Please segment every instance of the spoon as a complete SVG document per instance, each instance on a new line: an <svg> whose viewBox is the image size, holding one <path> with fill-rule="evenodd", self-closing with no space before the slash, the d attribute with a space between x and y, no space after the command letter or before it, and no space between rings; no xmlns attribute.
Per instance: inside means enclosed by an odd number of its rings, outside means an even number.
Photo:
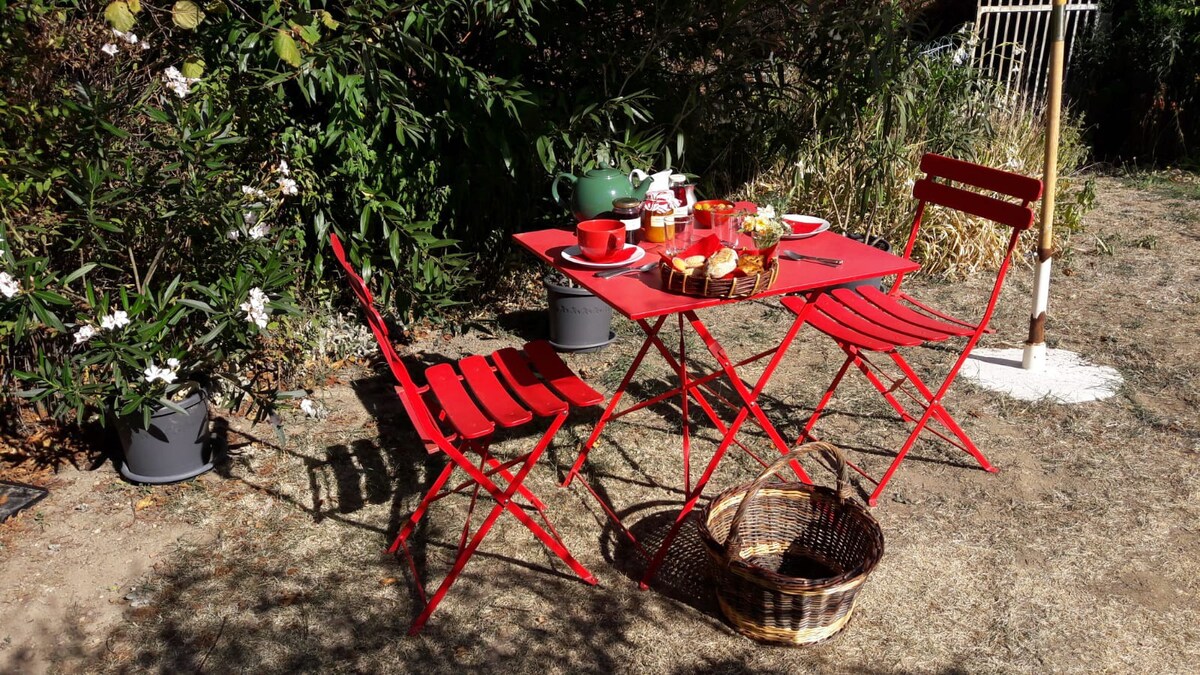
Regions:
<svg viewBox="0 0 1200 675"><path fill-rule="evenodd" d="M636 267L626 268L615 270L610 270L596 273L595 277L600 278L611 278L628 274L648 272L659 264L656 262L652 262Z"/></svg>

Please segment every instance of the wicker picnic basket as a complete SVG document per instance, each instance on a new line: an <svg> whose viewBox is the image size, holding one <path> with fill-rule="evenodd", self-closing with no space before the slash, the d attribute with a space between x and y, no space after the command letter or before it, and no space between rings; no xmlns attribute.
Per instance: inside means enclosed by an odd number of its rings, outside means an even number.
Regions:
<svg viewBox="0 0 1200 675"><path fill-rule="evenodd" d="M694 274L686 275L679 271L672 265L664 261L660 266L660 271L663 289L674 292L705 297L724 298L738 298L751 296L769 289L778 275L779 266L776 260L770 259L767 268L754 274L716 279L712 279L703 274Z"/></svg>
<svg viewBox="0 0 1200 675"><path fill-rule="evenodd" d="M736 486L715 497L700 513L700 536L714 564L715 585L720 606L727 619L743 634L760 641L803 646L826 640L840 632L849 622L858 591L883 554L884 542L879 524L863 506L846 498L848 492L845 459L837 448L822 441L801 445L762 472L754 482ZM767 482L771 477L801 456L815 450L824 450L836 464L838 490L796 482Z"/></svg>

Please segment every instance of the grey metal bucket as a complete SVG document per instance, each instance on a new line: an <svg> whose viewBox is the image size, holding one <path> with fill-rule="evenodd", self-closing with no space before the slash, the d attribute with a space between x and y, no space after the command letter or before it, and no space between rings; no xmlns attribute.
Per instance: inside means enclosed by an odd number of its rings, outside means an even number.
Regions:
<svg viewBox="0 0 1200 675"><path fill-rule="evenodd" d="M202 393L197 391L179 404L186 414L163 407L152 413L149 429L132 429L122 422L117 425L124 453L120 473L128 480L140 483L159 484L177 482L197 476L212 469L212 450L209 439L207 402Z"/></svg>
<svg viewBox="0 0 1200 675"><path fill-rule="evenodd" d="M585 289L568 287L551 276L542 279L547 292L550 341L556 350L566 352L586 352L597 351L615 340L615 333L611 332L612 307Z"/></svg>

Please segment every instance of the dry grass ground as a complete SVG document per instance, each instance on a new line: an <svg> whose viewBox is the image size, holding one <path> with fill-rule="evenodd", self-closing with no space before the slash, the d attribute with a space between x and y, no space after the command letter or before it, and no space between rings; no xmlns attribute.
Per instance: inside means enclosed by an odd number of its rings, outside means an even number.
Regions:
<svg viewBox="0 0 1200 675"><path fill-rule="evenodd" d="M331 412L325 420L288 419L288 442L279 445L259 428L231 432L232 459L221 471L185 487L143 491L106 476L94 499L137 526L106 528L102 537L131 547L155 525L192 528L133 580L150 601L106 622L34 643L33 651L0 651L9 668L121 672L253 671L412 672L1088 672L1185 673L1200 670L1200 469L1197 315L1200 279L1200 186L1189 182L1100 180L1098 208L1055 268L1050 343L1119 369L1128 383L1110 400L1074 406L1020 402L958 382L948 403L1001 472L987 475L952 448L929 442L917 446L875 511L886 535L887 553L860 596L856 618L837 641L805 650L761 646L742 638L722 621L703 577L703 555L692 532L680 538L655 589L639 593L635 581L645 564L625 545L584 490L555 487L595 416L574 419L528 482L547 504L570 550L602 580L596 588L579 583L510 516L504 516L420 637L403 637L417 607L405 564L381 553L442 462L423 453L382 377L364 371L315 394ZM680 502L679 410L666 403L613 423L592 455L588 476L610 496L635 531L653 540ZM793 437L831 375L837 356L828 342L805 330L765 394L764 408ZM845 386L821 432L878 472L903 435L864 381ZM777 340L791 319L775 302L743 303L707 314L707 321L735 357ZM437 502L416 540L422 566L437 580L452 561L467 499ZM414 356L430 362L519 343L532 328L519 321L501 321L512 330L425 341ZM632 324L618 321L619 342L601 353L570 358L606 394L614 389L640 341ZM990 346L1021 343L1026 327L1032 273L1019 267L1006 287ZM973 307L984 283L940 284L913 278L921 295L951 309ZM11 524L3 555L10 563L40 546L33 514ZM732 452L712 482L712 492L754 476L756 464ZM667 368L655 361L633 391L643 396L668 387ZM699 465L718 437L697 416ZM22 605L7 574L0 593L13 621ZM930 349L916 360L929 372L949 355ZM742 438L765 450L764 436L748 427ZM149 508L130 509L128 500L158 494ZM51 496L35 512L69 509ZM500 453L524 447L525 437L501 443ZM65 544L87 552L89 533ZM86 561L61 573L86 575ZM830 475L813 464L819 482Z"/></svg>

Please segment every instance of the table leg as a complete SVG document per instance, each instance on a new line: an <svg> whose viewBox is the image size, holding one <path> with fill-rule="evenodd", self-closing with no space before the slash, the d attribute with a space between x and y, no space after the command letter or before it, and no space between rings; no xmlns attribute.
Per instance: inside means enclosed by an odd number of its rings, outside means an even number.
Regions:
<svg viewBox="0 0 1200 675"><path fill-rule="evenodd" d="M727 354L693 310L687 311L685 315L710 352L723 369L730 384L743 400L743 405L727 430L723 439L696 485L688 492L687 499L651 562L639 586L645 591L657 572L684 521L694 508L711 476L747 417L752 414L783 455L789 451L789 447L758 405L757 400L803 324L804 312L800 314L789 329L751 391L743 384ZM797 462L791 462L792 468L800 479L807 483L812 482Z"/></svg>
<svg viewBox="0 0 1200 675"><path fill-rule="evenodd" d="M581 468L588 454L599 437L602 430L613 416L613 412L621 399L633 376L640 366L651 345L657 341L657 335L666 318L662 315L652 327L642 319L637 322L647 334L647 338L643 343L635 358L588 439L583 445L577 458L561 486L565 487L569 486Z"/></svg>

